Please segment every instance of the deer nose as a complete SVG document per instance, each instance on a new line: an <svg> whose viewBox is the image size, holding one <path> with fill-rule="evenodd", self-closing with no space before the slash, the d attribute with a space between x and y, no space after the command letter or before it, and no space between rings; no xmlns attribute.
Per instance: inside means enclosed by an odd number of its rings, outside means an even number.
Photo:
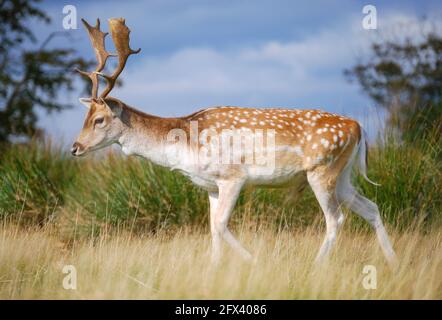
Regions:
<svg viewBox="0 0 442 320"><path fill-rule="evenodd" d="M76 154L79 148L79 143L75 142L72 147L71 150L71 154L75 156L78 155Z"/></svg>

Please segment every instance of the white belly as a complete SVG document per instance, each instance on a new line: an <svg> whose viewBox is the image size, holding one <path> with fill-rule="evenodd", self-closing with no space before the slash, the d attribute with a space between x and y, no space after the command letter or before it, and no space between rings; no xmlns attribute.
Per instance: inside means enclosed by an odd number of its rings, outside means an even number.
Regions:
<svg viewBox="0 0 442 320"><path fill-rule="evenodd" d="M256 173L254 169L252 168L248 170L249 172L246 182L248 185L265 186L279 186L289 184L296 177L303 172L302 168L295 166L288 166L276 167L271 174L262 174Z"/></svg>
<svg viewBox="0 0 442 320"><path fill-rule="evenodd" d="M217 191L217 180L225 178L231 177L237 174L241 179L244 179L246 185L251 186L261 186L276 187L289 184L303 173L302 168L295 166L276 167L271 171L254 166L241 165L217 167L217 166L210 165L204 168L198 167L176 168L179 171L184 175L191 179L192 182L208 191Z"/></svg>
<svg viewBox="0 0 442 320"><path fill-rule="evenodd" d="M267 162L263 165L255 164L222 164L218 162L210 162L212 161L203 162L195 160L195 155L181 150L177 153L173 149L176 161L167 165L173 170L176 170L191 179L192 182L206 190L213 191L217 191L217 181L222 180L239 179L244 180L245 185L254 186L279 186L288 184L303 171L302 166L297 155L292 152L278 152L277 156L278 162Z"/></svg>

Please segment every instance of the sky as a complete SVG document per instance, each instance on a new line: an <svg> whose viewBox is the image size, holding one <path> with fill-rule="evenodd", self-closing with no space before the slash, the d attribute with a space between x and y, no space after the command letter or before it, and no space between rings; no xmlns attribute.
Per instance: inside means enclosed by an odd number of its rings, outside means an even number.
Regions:
<svg viewBox="0 0 442 320"><path fill-rule="evenodd" d="M87 34L79 19L84 18L92 23L98 17L102 22L102 29L107 30L107 18L124 17L131 31L131 48L142 48L139 54L131 56L122 75L123 87L114 88L111 95L147 113L168 117L182 116L206 107L226 105L257 107L317 108L354 117L362 122L372 137L381 127L385 116L360 89L357 84L349 82L342 72L365 58L373 41L395 30L414 35L408 26L423 16L442 16L442 1L287 1L283 0L265 1L225 1L221 0L181 1L120 1L44 1L38 5L53 19L50 25L32 22L32 28L39 39L43 39L52 31L63 31L64 5L75 5L78 20L77 29L68 30L69 38L57 38L51 45L74 47L82 57L89 59L94 57ZM73 104L74 108L60 113L48 114L40 112L39 124L50 135L71 144L81 129L86 110L77 100L82 96L79 85L74 92L62 92L59 99ZM365 30L362 25L364 15L362 8L368 4L375 5L377 13L377 30ZM107 46L111 52L113 47L109 36Z"/></svg>

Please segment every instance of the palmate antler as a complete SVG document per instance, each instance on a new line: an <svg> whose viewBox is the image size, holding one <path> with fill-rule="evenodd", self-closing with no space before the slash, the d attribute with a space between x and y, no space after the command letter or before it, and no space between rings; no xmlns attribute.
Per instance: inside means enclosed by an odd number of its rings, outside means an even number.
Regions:
<svg viewBox="0 0 442 320"><path fill-rule="evenodd" d="M98 76L105 78L107 82L107 86L101 94L99 98L105 98L112 90L119 75L120 75L124 68L128 58L132 54L139 53L141 49L136 50L132 50L129 45L129 36L130 30L125 24L125 19L121 18L113 18L109 20L109 26L113 42L117 51L117 54L111 54L105 50L105 37L109 33L100 31L100 21L98 18L95 27L90 26L83 18L82 21L87 30L96 55L96 58L98 63L95 70L91 72L82 71L77 69L78 72L90 78L92 82L92 98L96 99L98 96L98 89L99 85ZM118 66L111 76L101 73L105 66L108 56L118 56Z"/></svg>

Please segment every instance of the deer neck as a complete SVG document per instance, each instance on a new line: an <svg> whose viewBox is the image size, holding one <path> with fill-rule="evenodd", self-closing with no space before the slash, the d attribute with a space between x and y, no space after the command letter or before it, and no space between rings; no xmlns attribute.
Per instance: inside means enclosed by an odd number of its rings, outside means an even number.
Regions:
<svg viewBox="0 0 442 320"><path fill-rule="evenodd" d="M117 142L122 147L122 151L128 155L135 155L143 157L159 165L167 167L173 166L169 160L170 147L167 143L167 136L170 131L174 129L181 129L186 130L187 126L185 120L178 118L164 118L143 113L130 107L125 107L122 116L122 121L124 125L122 133Z"/></svg>

